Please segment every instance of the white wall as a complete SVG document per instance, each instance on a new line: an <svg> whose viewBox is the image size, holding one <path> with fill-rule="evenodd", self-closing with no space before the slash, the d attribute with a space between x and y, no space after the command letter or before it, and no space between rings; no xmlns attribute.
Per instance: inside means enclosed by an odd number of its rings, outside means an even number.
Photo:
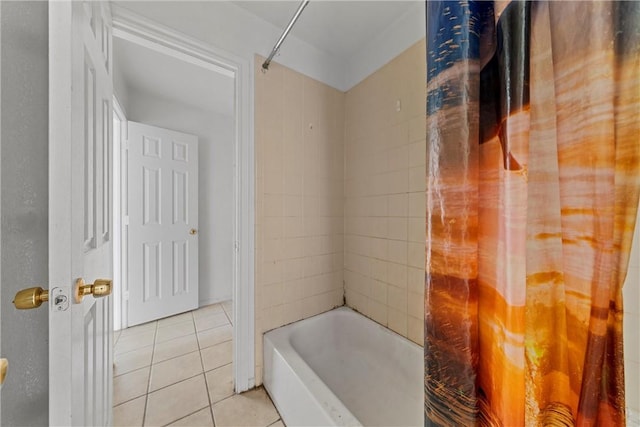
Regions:
<svg viewBox="0 0 640 427"><path fill-rule="evenodd" d="M118 13L118 5L216 47L252 61L255 53L267 56L284 29L262 20L243 9L229 2L221 1L184 2L174 1L115 1L113 11L116 17ZM343 61L336 57L298 39L293 34L287 37L287 48L281 50L274 60L340 90L345 90Z"/></svg>
<svg viewBox="0 0 640 427"><path fill-rule="evenodd" d="M426 35L425 1L418 1L409 10L361 48L359 52L351 57L346 64L344 85L349 90L385 64L389 62Z"/></svg>
<svg viewBox="0 0 640 427"><path fill-rule="evenodd" d="M228 2L223 1L191 2L162 1L158 2L142 1L115 1L114 13L116 17L120 6L214 46L250 60L257 54L264 57L268 56L283 30ZM417 0L409 11L394 22L347 61L313 46L297 38L293 32L288 35L285 43L287 48L282 48L276 56L274 61L341 91L347 91L416 42L425 36L425 3Z"/></svg>
<svg viewBox="0 0 640 427"><path fill-rule="evenodd" d="M232 295L233 207L234 200L233 187L234 165L234 118L217 115L183 105L129 88L128 93L128 104L124 106L129 120L197 135L199 139L199 276L200 283L199 290L200 306L211 303L230 299Z"/></svg>

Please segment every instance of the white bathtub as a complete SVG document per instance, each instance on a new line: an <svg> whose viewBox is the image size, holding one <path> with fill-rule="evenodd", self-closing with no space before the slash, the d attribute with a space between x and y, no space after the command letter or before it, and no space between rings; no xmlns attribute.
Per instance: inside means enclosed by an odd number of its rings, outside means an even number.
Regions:
<svg viewBox="0 0 640 427"><path fill-rule="evenodd" d="M423 426L423 348L346 307L342 307L322 314L269 332L264 335L264 384L286 424L290 426L308 425L325 426Z"/></svg>

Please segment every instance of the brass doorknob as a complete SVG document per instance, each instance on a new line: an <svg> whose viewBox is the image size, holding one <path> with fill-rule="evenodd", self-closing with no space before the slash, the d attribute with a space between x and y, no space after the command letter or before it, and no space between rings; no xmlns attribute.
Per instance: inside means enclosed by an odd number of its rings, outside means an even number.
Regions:
<svg viewBox="0 0 640 427"><path fill-rule="evenodd" d="M111 294L112 286L112 280L106 279L98 279L92 284L86 285L83 279L81 278L76 280L74 295L75 302L79 303L83 300L84 296L92 294L95 298L107 296Z"/></svg>
<svg viewBox="0 0 640 427"><path fill-rule="evenodd" d="M49 298L49 291L44 289L40 287L34 287L32 288L24 289L18 292L15 296L13 302L17 309L30 309L39 307L43 302L47 302Z"/></svg>
<svg viewBox="0 0 640 427"><path fill-rule="evenodd" d="M7 374L8 366L8 360L4 358L0 358L0 385L1 387L4 382Z"/></svg>
<svg viewBox="0 0 640 427"><path fill-rule="evenodd" d="M196 235L197 234L197 230L195 228L191 228L193 229L190 229L189 233L192 235Z"/></svg>

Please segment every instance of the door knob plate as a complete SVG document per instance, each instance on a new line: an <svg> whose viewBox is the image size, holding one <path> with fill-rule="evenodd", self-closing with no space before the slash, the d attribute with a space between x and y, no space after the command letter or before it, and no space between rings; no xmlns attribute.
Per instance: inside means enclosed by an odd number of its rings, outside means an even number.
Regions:
<svg viewBox="0 0 640 427"><path fill-rule="evenodd" d="M50 290L51 298L52 302L53 300L53 305L57 311L66 311L69 306L69 299L67 294L65 294L64 290L60 288L54 288Z"/></svg>

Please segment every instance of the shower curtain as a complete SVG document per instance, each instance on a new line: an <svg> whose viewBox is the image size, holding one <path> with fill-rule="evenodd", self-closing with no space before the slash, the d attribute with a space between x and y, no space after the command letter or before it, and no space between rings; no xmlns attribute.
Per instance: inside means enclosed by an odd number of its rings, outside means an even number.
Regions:
<svg viewBox="0 0 640 427"><path fill-rule="evenodd" d="M462 426L592 426L625 425L625 412L622 322L623 310L622 292L639 201L640 174L640 2L533 1L427 1L427 206L425 324L425 425Z"/></svg>

